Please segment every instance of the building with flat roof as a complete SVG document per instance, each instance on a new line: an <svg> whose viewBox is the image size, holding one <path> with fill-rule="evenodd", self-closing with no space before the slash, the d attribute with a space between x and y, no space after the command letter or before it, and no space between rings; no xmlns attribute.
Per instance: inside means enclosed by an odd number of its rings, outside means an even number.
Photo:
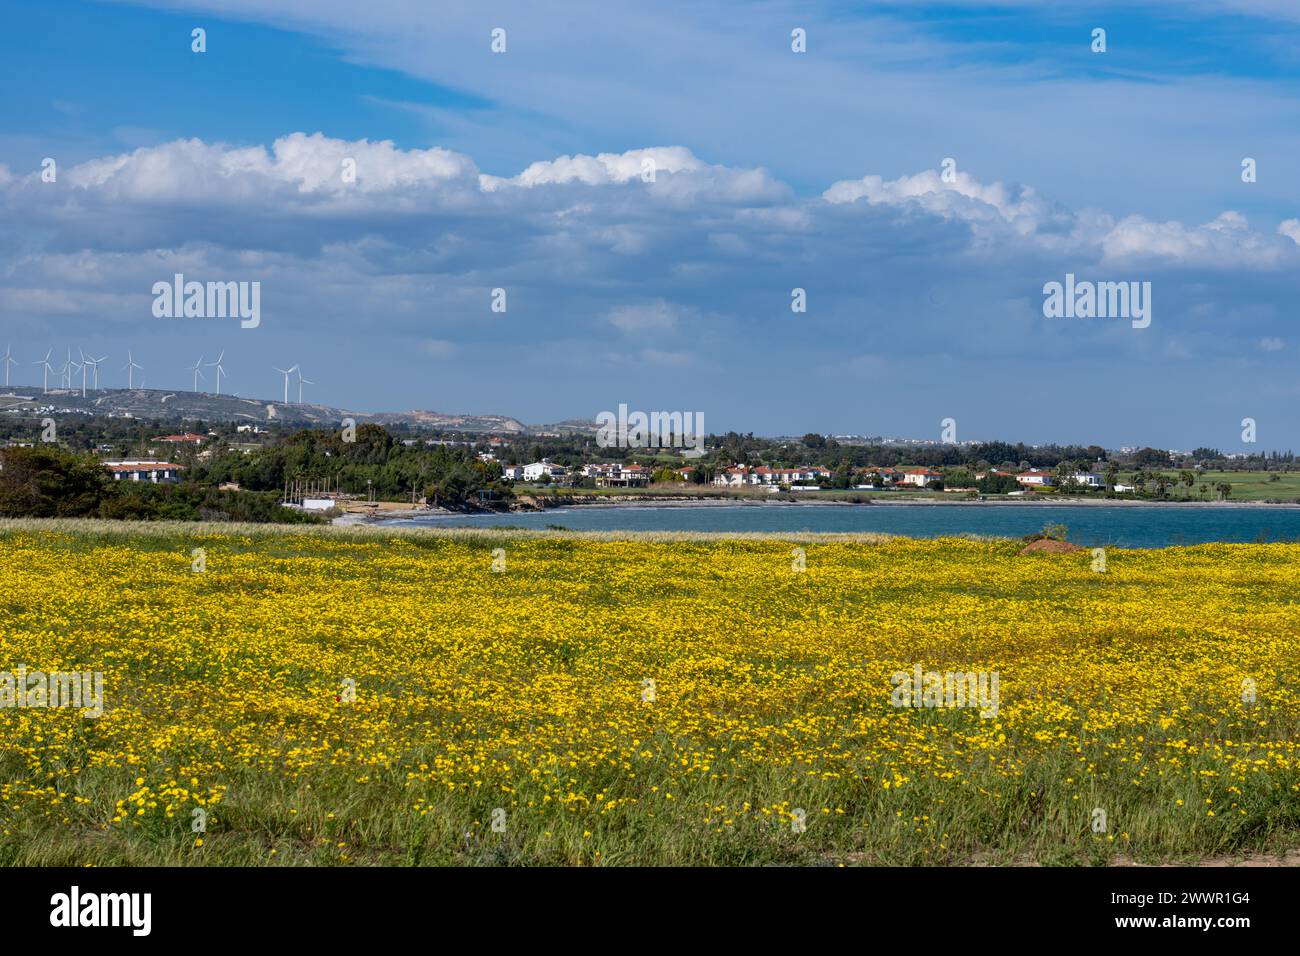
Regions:
<svg viewBox="0 0 1300 956"><path fill-rule="evenodd" d="M113 474L114 480L125 481L146 481L154 483L178 481L182 466L168 462L148 461L106 461L101 464Z"/></svg>

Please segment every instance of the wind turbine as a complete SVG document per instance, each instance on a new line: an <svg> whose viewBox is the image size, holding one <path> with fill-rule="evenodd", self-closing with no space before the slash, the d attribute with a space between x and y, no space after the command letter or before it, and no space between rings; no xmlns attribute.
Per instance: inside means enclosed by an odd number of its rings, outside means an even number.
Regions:
<svg viewBox="0 0 1300 956"><path fill-rule="evenodd" d="M316 384L310 380L306 380L303 376L299 367L298 370L298 404L302 405L302 386L305 384Z"/></svg>
<svg viewBox="0 0 1300 956"><path fill-rule="evenodd" d="M43 393L48 394L48 376L49 372L55 370L49 363L49 359L52 354L52 348L47 351L47 354L44 359L32 364L43 366Z"/></svg>
<svg viewBox="0 0 1300 956"><path fill-rule="evenodd" d="M5 366L5 388L9 389L9 369L11 364L14 365L20 364L11 356L11 345L7 345L6 352L3 359Z"/></svg>
<svg viewBox="0 0 1300 956"><path fill-rule="evenodd" d="M129 349L128 354L128 365L122 368L128 371L128 388L133 390L133 371L137 369L143 370L141 365L134 363L131 351ZM143 379L142 386L143 388Z"/></svg>
<svg viewBox="0 0 1300 956"><path fill-rule="evenodd" d="M284 376L284 398L283 403L288 405L288 397L289 375L300 369L297 363L288 369L273 368Z"/></svg>
<svg viewBox="0 0 1300 956"><path fill-rule="evenodd" d="M224 354L224 348L215 362L211 363L207 363L207 367L216 367L216 394L220 396L220 390L221 378L224 373L224 369L221 364Z"/></svg>
<svg viewBox="0 0 1300 956"><path fill-rule="evenodd" d="M72 375L75 374L72 370L74 364L71 359L69 347L66 354L65 364L60 370L60 387L65 388L71 388L71 383Z"/></svg>
<svg viewBox="0 0 1300 956"><path fill-rule="evenodd" d="M194 375L193 382L193 391L197 393L198 380L203 376L200 368L202 364L202 356L200 356L193 367L187 367L187 370L192 371Z"/></svg>
<svg viewBox="0 0 1300 956"><path fill-rule="evenodd" d="M91 357L88 361L91 366L93 374L93 388L98 391L98 371L100 364L106 360L109 356L105 355L98 358Z"/></svg>
<svg viewBox="0 0 1300 956"><path fill-rule="evenodd" d="M93 364L93 359L88 358L80 348L79 353L81 357L81 362L79 366L82 376L82 384L81 391L82 397L86 397L88 368Z"/></svg>

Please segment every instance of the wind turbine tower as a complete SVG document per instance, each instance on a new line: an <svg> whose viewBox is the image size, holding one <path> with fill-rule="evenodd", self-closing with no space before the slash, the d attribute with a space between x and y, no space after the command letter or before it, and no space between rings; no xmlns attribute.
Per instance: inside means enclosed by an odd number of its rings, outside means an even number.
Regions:
<svg viewBox="0 0 1300 956"><path fill-rule="evenodd" d="M11 346L7 345L6 352L3 358L5 367L4 371L5 377L5 388L8 389L10 385L9 376L9 372L10 366L19 364L16 360L12 358L11 350Z"/></svg>
<svg viewBox="0 0 1300 956"><path fill-rule="evenodd" d="M49 360L52 354L52 348L47 351L47 354L44 359L32 364L43 366L43 393L48 394L48 376L49 372L54 371L53 367L50 365Z"/></svg>
<svg viewBox="0 0 1300 956"><path fill-rule="evenodd" d="M224 348L215 362L211 363L207 363L207 367L215 367L216 371L216 394L220 396L221 379L224 374L224 369L221 363L224 356Z"/></svg>
<svg viewBox="0 0 1300 956"><path fill-rule="evenodd" d="M276 371L284 376L283 384L284 388L284 394L283 403L288 405L288 398L289 376L294 372L299 370L298 363L287 369L273 368Z"/></svg>
<svg viewBox="0 0 1300 956"><path fill-rule="evenodd" d="M142 366L134 362L131 351L128 351L128 365L122 368L128 371L128 389L134 389L133 376L134 370L138 369L142 370Z"/></svg>

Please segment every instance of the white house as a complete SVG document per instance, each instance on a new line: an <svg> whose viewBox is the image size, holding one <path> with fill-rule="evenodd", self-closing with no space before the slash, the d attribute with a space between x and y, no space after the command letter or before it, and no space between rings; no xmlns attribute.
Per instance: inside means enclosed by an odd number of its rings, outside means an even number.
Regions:
<svg viewBox="0 0 1300 956"><path fill-rule="evenodd" d="M925 487L942 479L942 474L931 470L927 468L914 468L906 470L903 476L903 483L920 487Z"/></svg>
<svg viewBox="0 0 1300 956"><path fill-rule="evenodd" d="M1015 478L1023 486L1049 486L1054 484L1054 479L1051 472L1043 471L1029 471L1018 474Z"/></svg>
<svg viewBox="0 0 1300 956"><path fill-rule="evenodd" d="M760 477L746 466L736 466L719 473L714 479L713 484L728 487L738 487L750 485L756 485L760 483Z"/></svg>
<svg viewBox="0 0 1300 956"><path fill-rule="evenodd" d="M1093 488L1100 488L1104 487L1104 480L1102 475L1090 472L1075 472L1072 477L1076 484L1084 487Z"/></svg>
<svg viewBox="0 0 1300 956"><path fill-rule="evenodd" d="M115 480L138 481L147 481L152 483L178 481L181 466L172 463L152 461L107 461L102 464L111 471Z"/></svg>
<svg viewBox="0 0 1300 956"><path fill-rule="evenodd" d="M525 481L536 481L545 476L553 480L564 478L567 474L567 470L562 466L544 460L529 464L523 467L523 476Z"/></svg>

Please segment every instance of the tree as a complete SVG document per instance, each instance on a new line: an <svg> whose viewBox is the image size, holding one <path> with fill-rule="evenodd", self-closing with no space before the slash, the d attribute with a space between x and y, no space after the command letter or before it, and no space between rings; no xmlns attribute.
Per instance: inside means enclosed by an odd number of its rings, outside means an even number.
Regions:
<svg viewBox="0 0 1300 956"><path fill-rule="evenodd" d="M1010 475L986 474L984 478L980 479L975 483L977 491L984 494L1005 494L1019 489L1019 484L1015 477Z"/></svg>
<svg viewBox="0 0 1300 956"><path fill-rule="evenodd" d="M1072 492L1077 484L1074 465L1067 461L1062 461L1056 467L1054 475L1057 490L1063 493L1068 494Z"/></svg>
<svg viewBox="0 0 1300 956"><path fill-rule="evenodd" d="M67 517L95 515L108 491L110 479L109 473L95 458L66 451L56 447L39 445L31 448L9 448L0 453L0 517Z"/></svg>
<svg viewBox="0 0 1300 956"><path fill-rule="evenodd" d="M1140 450L1134 454L1134 462L1137 467L1144 468L1151 466L1163 467L1169 465L1170 457L1167 451L1147 447Z"/></svg>
<svg viewBox="0 0 1300 956"><path fill-rule="evenodd" d="M1118 481L1119 467L1117 461L1111 460L1107 462L1104 476L1104 480L1107 493L1113 492L1114 488Z"/></svg>
<svg viewBox="0 0 1300 956"><path fill-rule="evenodd" d="M1214 486L1219 495L1220 500L1226 500L1230 495L1232 491L1232 485L1226 482L1222 482Z"/></svg>

